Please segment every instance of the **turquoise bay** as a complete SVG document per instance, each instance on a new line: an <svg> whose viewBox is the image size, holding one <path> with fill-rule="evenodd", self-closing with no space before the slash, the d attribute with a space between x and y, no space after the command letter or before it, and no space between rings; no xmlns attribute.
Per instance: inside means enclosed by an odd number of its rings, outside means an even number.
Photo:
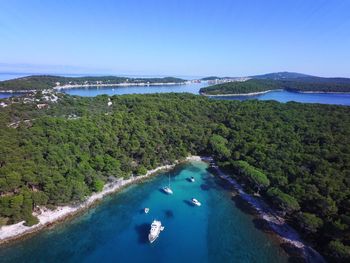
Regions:
<svg viewBox="0 0 350 263"><path fill-rule="evenodd" d="M201 162L193 162L180 165L174 170L155 176L143 183L130 186L118 193L107 198L94 208L71 221L42 232L28 239L0 248L0 262L155 262L287 262L289 258L272 237L256 228L254 224L254 217L243 212L236 203L232 201L230 191L223 187L223 182L208 171L208 164ZM147 235L153 219L161 220L165 229L153 244L148 244ZM169 174L174 195L166 195L159 189L167 184ZM188 202L193 196L203 203L201 207L194 207ZM193 184L185 179L192 176L197 180ZM143 207L150 207L149 215L143 213Z"/></svg>

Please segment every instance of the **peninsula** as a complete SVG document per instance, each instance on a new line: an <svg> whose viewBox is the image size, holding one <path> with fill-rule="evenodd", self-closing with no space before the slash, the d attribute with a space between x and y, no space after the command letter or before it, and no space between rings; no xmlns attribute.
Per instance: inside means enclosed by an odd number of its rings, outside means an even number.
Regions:
<svg viewBox="0 0 350 263"><path fill-rule="evenodd" d="M350 92L350 79L346 78L324 78L305 75L297 73L290 73L286 72L284 73L274 73L256 76L247 77L242 81L235 81L235 79L224 79L222 83L203 88L200 90L200 94L210 96L242 96L257 95L275 90L285 90L295 92L329 93L345 93Z"/></svg>

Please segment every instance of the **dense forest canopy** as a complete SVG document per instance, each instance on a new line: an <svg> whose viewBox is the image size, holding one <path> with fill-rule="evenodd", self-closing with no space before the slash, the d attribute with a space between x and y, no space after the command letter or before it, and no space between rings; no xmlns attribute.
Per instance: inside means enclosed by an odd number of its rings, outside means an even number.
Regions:
<svg viewBox="0 0 350 263"><path fill-rule="evenodd" d="M112 76L85 77L65 77L57 76L41 75L36 76L31 76L20 78L3 81L0 81L0 89L5 91L10 90L14 91L37 90L49 89L54 87L58 85L82 85L91 84L89 85L98 84L109 84L132 83L148 83L152 84L157 83L183 83L185 80L178 78L171 77L157 78L132 78Z"/></svg>
<svg viewBox="0 0 350 263"><path fill-rule="evenodd" d="M108 96L86 98L60 94L58 103L51 103L47 109L37 109L36 104L42 102L24 103L21 98L14 98L12 104L0 110L0 224L9 224L25 220L28 226L37 222L31 213L36 205L44 205L49 207L81 201L93 192L100 191L106 182L114 178L142 174L148 169L183 158L190 154L213 155L220 165L240 181L244 182L248 191L257 192L277 207L294 226L324 254L335 260L347 260L350 254L350 109L342 106L311 104L289 103L283 104L271 101L219 101L188 94L167 94ZM10 126L14 122L18 123L17 128Z"/></svg>
<svg viewBox="0 0 350 263"><path fill-rule="evenodd" d="M246 81L240 82L235 81L211 86L199 89L201 94L209 95L232 94L245 94L280 89L284 89L289 91L300 92L350 92L350 81L345 81L349 79L333 78L326 79L313 77L311 78L306 77L304 78L286 80L262 79L250 79Z"/></svg>

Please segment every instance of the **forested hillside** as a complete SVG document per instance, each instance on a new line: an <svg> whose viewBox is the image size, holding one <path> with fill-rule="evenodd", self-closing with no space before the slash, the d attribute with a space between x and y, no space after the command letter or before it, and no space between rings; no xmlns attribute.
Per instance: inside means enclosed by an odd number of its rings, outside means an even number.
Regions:
<svg viewBox="0 0 350 263"><path fill-rule="evenodd" d="M252 79L242 82L230 82L211 86L200 89L200 93L204 95L237 94L244 94L267 91L269 90L284 89L289 91L300 92L350 92L350 82L345 79L337 78L330 79L318 78L308 78L307 77L303 78L286 80L260 79Z"/></svg>
<svg viewBox="0 0 350 263"><path fill-rule="evenodd" d="M158 78L132 78L112 76L85 77L67 77L44 75L39 75L37 76L31 76L20 78L3 81L0 81L0 90L6 91L10 90L15 91L38 90L49 89L54 87L58 85L83 85L90 84L88 85L101 84L108 84L131 83L170 83L168 82L177 83L181 83L186 80L172 77Z"/></svg>
<svg viewBox="0 0 350 263"><path fill-rule="evenodd" d="M316 245L321 252L336 261L348 259L350 251L350 108L341 106L253 101L219 101L188 94L153 94L149 95L102 96L87 98L62 95L58 103L51 103L48 109L37 109L36 104L24 104L20 101L0 110L0 224L9 224L24 220L29 224L35 224L36 220L31 213L36 205L56 206L82 200L95 191L100 191L104 183L111 178L142 174L148 169L183 158L190 154L212 154L221 165L240 181L245 182L248 191L259 193L284 213L286 218L301 231L305 237ZM12 122L20 123L17 128L9 127ZM112 106L106 105L110 98Z"/></svg>

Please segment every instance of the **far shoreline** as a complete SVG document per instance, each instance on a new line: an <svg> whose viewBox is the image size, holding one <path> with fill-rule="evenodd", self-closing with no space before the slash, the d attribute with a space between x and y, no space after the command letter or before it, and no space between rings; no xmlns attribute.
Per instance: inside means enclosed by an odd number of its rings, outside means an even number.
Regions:
<svg viewBox="0 0 350 263"><path fill-rule="evenodd" d="M251 96L260 95L275 91L282 92L280 91L285 91L294 93L307 94L342 94L346 95L350 94L350 90L349 92L339 92L315 91L298 91L283 89L275 89L273 90L269 90L257 92L247 93L243 93L223 94L217 94L213 95L202 92L201 91L200 95L208 97L232 97L247 96L247 97Z"/></svg>

